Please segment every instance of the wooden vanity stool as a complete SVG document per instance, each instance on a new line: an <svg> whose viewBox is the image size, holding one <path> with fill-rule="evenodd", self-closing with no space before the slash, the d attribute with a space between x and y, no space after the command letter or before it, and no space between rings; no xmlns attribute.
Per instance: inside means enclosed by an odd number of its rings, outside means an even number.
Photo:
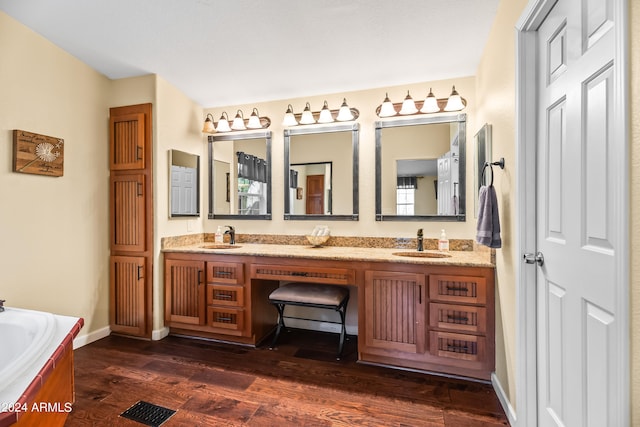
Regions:
<svg viewBox="0 0 640 427"><path fill-rule="evenodd" d="M278 323L276 332L270 347L272 349L274 348L282 331L285 327L284 320L284 309L286 305L331 309L336 311L340 314L341 322L335 322L286 316L287 318L341 324L341 328L337 359L339 360L342 354L346 333L345 321L347 306L349 298L349 292L348 288L342 286L312 283L296 283L284 284L270 293L269 299L278 311Z"/></svg>

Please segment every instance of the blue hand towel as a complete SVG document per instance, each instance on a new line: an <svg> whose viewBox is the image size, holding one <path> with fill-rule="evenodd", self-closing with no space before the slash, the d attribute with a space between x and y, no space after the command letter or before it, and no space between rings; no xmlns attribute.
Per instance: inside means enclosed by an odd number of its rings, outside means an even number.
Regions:
<svg viewBox="0 0 640 427"><path fill-rule="evenodd" d="M476 241L481 244L493 248L501 248L500 224L499 219L497 199L495 188L491 185L489 186L482 186L479 191L478 206L478 217Z"/></svg>

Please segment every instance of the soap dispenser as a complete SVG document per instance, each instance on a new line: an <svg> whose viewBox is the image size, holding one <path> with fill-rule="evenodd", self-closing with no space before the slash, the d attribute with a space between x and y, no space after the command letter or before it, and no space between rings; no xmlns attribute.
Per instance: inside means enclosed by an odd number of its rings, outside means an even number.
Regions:
<svg viewBox="0 0 640 427"><path fill-rule="evenodd" d="M444 228L443 230L442 228L440 237L438 241L438 250L441 251L449 251L449 241L447 237Z"/></svg>
<svg viewBox="0 0 640 427"><path fill-rule="evenodd" d="M222 244L223 242L223 233L222 226L220 225L218 225L217 230L214 237L214 242L217 244Z"/></svg>

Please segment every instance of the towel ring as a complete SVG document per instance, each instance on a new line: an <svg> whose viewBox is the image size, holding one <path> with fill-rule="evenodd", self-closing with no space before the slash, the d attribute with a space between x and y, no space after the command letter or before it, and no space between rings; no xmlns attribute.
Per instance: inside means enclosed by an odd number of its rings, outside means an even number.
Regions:
<svg viewBox="0 0 640 427"><path fill-rule="evenodd" d="M491 181L489 186L493 186L494 176L493 165L499 166L503 170L505 166L505 162L504 158L502 158L498 161L494 162L485 162L483 167L481 179L482 184L484 184L485 180L485 172L488 166L491 170Z"/></svg>

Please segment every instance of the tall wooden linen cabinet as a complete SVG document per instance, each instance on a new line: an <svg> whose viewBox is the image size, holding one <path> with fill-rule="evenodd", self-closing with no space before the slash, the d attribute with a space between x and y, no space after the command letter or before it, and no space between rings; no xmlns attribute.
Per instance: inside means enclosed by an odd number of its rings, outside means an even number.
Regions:
<svg viewBox="0 0 640 427"><path fill-rule="evenodd" d="M110 201L110 327L112 332L151 339L152 321L153 223L152 166L152 104L141 104L129 106L111 108L109 121Z"/></svg>

